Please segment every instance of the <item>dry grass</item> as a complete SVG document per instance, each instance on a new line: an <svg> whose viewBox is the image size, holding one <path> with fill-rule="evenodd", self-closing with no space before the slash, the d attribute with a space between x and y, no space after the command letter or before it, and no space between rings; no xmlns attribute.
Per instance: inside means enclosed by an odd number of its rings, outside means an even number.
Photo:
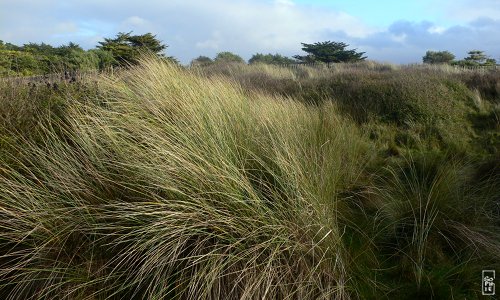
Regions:
<svg viewBox="0 0 500 300"><path fill-rule="evenodd" d="M63 135L71 144L53 132L51 123L42 126L44 139L41 145L28 141L18 149L16 168L6 167L1 194L4 219L2 237L9 249L4 250L2 274L7 283L7 298L65 296L72 298L94 291L98 297L123 295L151 298L173 297L192 298L346 298L349 278L338 225L335 193L355 180L362 167L362 145L351 137L357 134L356 129L340 118L333 107L308 108L299 103L261 96L248 99L239 88L219 79L205 80L164 64L146 62L142 67L122 74L119 78L102 78L100 87L103 97L87 103L75 102L70 104Z"/></svg>
<svg viewBox="0 0 500 300"><path fill-rule="evenodd" d="M492 171L489 177L476 180L463 175L472 174L468 163L440 158L424 164L410 155L396 161L380 160L378 145L332 101L311 106L282 96L271 96L258 91L250 92L219 74L206 78L198 73L149 59L136 68L99 79L98 92L65 93L63 109L54 115L53 110L37 119L29 116L38 113L43 106L15 106L8 101L16 98L27 104L29 96L4 96L1 109L6 118L1 128L0 163L0 295L6 299L297 299L339 299L400 296L399 290L410 282L416 296L443 289L458 296L476 296L475 276L463 271L498 259L499 238L495 232L498 216L493 213L498 176ZM293 79L293 72L258 66L250 72ZM455 262L463 268L443 275L436 270ZM26 120L30 126L22 126L15 120ZM466 218L474 210L474 221Z"/></svg>

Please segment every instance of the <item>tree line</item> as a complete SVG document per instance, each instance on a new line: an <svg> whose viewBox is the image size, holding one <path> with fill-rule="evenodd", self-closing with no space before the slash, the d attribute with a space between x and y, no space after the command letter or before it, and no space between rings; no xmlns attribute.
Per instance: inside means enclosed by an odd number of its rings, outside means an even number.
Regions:
<svg viewBox="0 0 500 300"><path fill-rule="evenodd" d="M66 45L56 47L43 43L30 43L20 46L0 41L0 76L25 76L60 72L71 70L85 71L90 70L102 70L112 67L133 65L137 63L140 55L146 53L152 53L163 59L176 63L179 63L174 57L165 55L164 51L168 46L158 39L151 33L140 35L134 35L130 32L126 33L120 32L113 38L105 38L93 49L85 50L79 45L71 42ZM268 54L256 53L249 59L248 63L253 64L259 63L280 65L287 64L321 62L325 63L336 62L354 62L366 59L363 52L358 52L354 49L346 49L350 45L340 42L325 41L312 44L302 43L302 49L307 55L296 55L291 58L278 54ZM191 61L191 66L204 66L214 63L247 63L240 56L231 52L225 51L217 54L214 59L204 56L200 56Z"/></svg>
<svg viewBox="0 0 500 300"><path fill-rule="evenodd" d="M7 76L44 74L56 72L64 70L83 70L102 69L114 65L116 61L111 53L97 48L86 51L82 49L79 45L72 43L56 47L43 43L39 44L35 43L31 43L20 46L0 41L0 75Z"/></svg>
<svg viewBox="0 0 500 300"><path fill-rule="evenodd" d="M472 50L467 53L468 56L461 60L456 60L454 54L448 51L427 51L423 59L423 63L432 64L446 64L460 66L469 67L492 66L497 65L497 61L494 59L487 56L484 51L478 50Z"/></svg>
<svg viewBox="0 0 500 300"><path fill-rule="evenodd" d="M102 70L113 67L133 65L137 63L140 55L144 53L152 53L163 59L176 63L179 63L174 57L165 55L164 51L168 47L153 34L134 35L130 32L126 33L120 32L113 38L105 38L93 49L85 50L77 44L71 42L66 45L56 47L43 43L30 43L20 46L0 41L0 76L35 75L60 72L70 70ZM326 41L309 44L301 43L305 55L296 55L289 57L278 54L270 54L256 53L249 59L248 64L273 64L278 65L304 63L349 63L362 61L366 59L365 52L360 52L355 49L348 49L349 45L342 42ZM489 66L497 64L496 60L488 57L483 51L473 50L468 53L469 56L462 60L455 60L455 55L448 51L428 51L423 58L423 63L436 64L448 64L464 66ZM214 59L206 56L199 56L191 61L190 66L204 66L216 63L246 63L244 59L238 55L227 51L217 53Z"/></svg>
<svg viewBox="0 0 500 300"><path fill-rule="evenodd" d="M142 35L134 35L130 32L126 33L119 32L115 38L106 38L102 41L93 49L85 50L79 45L71 42L66 45L56 47L43 43L30 43L19 46L9 43L0 42L0 76L15 76L22 75L26 76L59 72L71 70L78 70L82 71L93 70L103 70L111 67L135 64L142 53L153 53L164 59L168 60L177 61L172 57L168 57L162 52L168 47L155 37L155 35L149 33Z"/></svg>
<svg viewBox="0 0 500 300"><path fill-rule="evenodd" d="M348 44L341 42L324 41L311 44L302 43L302 50L308 54L304 55L296 55L291 58L278 54L268 54L256 53L249 59L248 64L255 64L260 63L267 64L282 65L286 64L309 63L334 63L345 62L345 63L362 61L366 59L365 52L357 52L357 49L347 49ZM222 62L245 63L244 59L234 53L228 52L221 52L216 55L214 59L205 56L201 56L191 61L191 66L205 66L214 63Z"/></svg>

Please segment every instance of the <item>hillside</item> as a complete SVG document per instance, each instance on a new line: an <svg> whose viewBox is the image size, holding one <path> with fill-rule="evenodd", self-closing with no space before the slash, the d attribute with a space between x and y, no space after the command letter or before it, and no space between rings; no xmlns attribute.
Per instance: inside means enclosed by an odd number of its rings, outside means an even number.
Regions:
<svg viewBox="0 0 500 300"><path fill-rule="evenodd" d="M6 299L349 299L480 298L482 269L500 269L500 74L498 70L474 71L438 67L410 68L366 63L325 68L285 68L263 65L216 64L188 70L148 57L137 66L114 74L90 75L78 81L53 84L25 83L7 79L0 81L0 297Z"/></svg>

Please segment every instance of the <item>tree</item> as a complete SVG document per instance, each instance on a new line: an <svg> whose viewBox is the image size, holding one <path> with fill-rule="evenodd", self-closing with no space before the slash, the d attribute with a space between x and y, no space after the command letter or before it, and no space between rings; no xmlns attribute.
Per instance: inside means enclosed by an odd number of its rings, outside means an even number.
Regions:
<svg viewBox="0 0 500 300"><path fill-rule="evenodd" d="M131 46L137 49L141 49L151 51L152 53L159 54L164 50L168 47L167 46L163 44L157 38L156 40L156 36L150 33L147 33L143 35L128 36L128 41L130 42Z"/></svg>
<svg viewBox="0 0 500 300"><path fill-rule="evenodd" d="M111 52L100 49L92 49L87 52L91 52L93 53L97 56L99 61L98 63L98 67L101 71L102 70L109 68L117 64L117 62L113 56Z"/></svg>
<svg viewBox="0 0 500 300"><path fill-rule="evenodd" d="M474 64L481 65L486 62L487 57L484 53L483 51L477 50L473 50L468 52L469 56L465 58L465 60L473 63Z"/></svg>
<svg viewBox="0 0 500 300"><path fill-rule="evenodd" d="M190 65L193 66L206 66L212 64L214 61L210 58L206 56L199 56L191 61Z"/></svg>
<svg viewBox="0 0 500 300"><path fill-rule="evenodd" d="M491 58L487 58L484 64L482 65L487 66L495 66L497 65L497 61L495 59Z"/></svg>
<svg viewBox="0 0 500 300"><path fill-rule="evenodd" d="M245 61L240 56L235 54L231 52L225 51L226 52L221 52L217 54L214 60L215 62L222 63L245 63Z"/></svg>
<svg viewBox="0 0 500 300"><path fill-rule="evenodd" d="M35 43L31 43L25 44L19 49L15 49L21 51L28 52L33 54L46 55L53 55L57 54L56 48L48 44L44 44L43 42L39 44Z"/></svg>
<svg viewBox="0 0 500 300"><path fill-rule="evenodd" d="M37 73L39 68L39 64L36 58L32 53L20 51L10 50L1 50L0 55L0 66L5 74L6 75L31 75Z"/></svg>
<svg viewBox="0 0 500 300"><path fill-rule="evenodd" d="M425 56L423 57L423 61L424 63L433 64L449 64L455 59L455 55L448 51L427 51Z"/></svg>
<svg viewBox="0 0 500 300"><path fill-rule="evenodd" d="M260 63L267 64L291 64L296 62L295 60L285 56L283 56L279 54L266 54L256 53L250 58L249 63L252 64Z"/></svg>
<svg viewBox="0 0 500 300"><path fill-rule="evenodd" d="M19 47L19 46L6 42L8 43L4 43L2 40L2 44L1 48L5 50L11 50L18 51L22 51L22 47Z"/></svg>
<svg viewBox="0 0 500 300"><path fill-rule="evenodd" d="M163 50L167 48L167 46L157 39L155 35L149 33L142 35L131 35L132 32L126 33L119 32L115 39L105 38L103 42L99 42L98 48L107 51L111 52L115 60L122 64L136 63L141 53L152 53L159 56L164 57Z"/></svg>
<svg viewBox="0 0 500 300"><path fill-rule="evenodd" d="M100 58L95 52L89 51L85 51L71 50L65 58L64 56L65 69L78 70L83 71L99 69L100 62Z"/></svg>
<svg viewBox="0 0 500 300"><path fill-rule="evenodd" d="M53 73L68 70L87 70L104 69L116 64L116 62L111 52L100 49L92 49L87 51L83 49L77 44L71 42L66 45L56 47L43 43L28 43L20 47L9 43L4 43L0 41L0 76L5 75L29 75Z"/></svg>
<svg viewBox="0 0 500 300"><path fill-rule="evenodd" d="M477 50L473 50L468 52L469 56L462 60L458 61L454 64L464 66L493 66L497 64L496 60L488 57L483 51Z"/></svg>
<svg viewBox="0 0 500 300"><path fill-rule="evenodd" d="M62 45L54 49L54 51L57 55L66 56L70 55L75 52L84 52L83 48L81 48L78 44L71 42L70 42L66 45Z"/></svg>
<svg viewBox="0 0 500 300"><path fill-rule="evenodd" d="M328 41L324 42L319 42L312 44L301 43L303 46L302 50L309 54L305 56L295 55L294 58L302 62L308 63L311 62L337 63L340 62L355 62L362 61L366 59L365 55L364 57L365 52L356 52L356 49L346 50L349 45L342 42L335 42Z"/></svg>

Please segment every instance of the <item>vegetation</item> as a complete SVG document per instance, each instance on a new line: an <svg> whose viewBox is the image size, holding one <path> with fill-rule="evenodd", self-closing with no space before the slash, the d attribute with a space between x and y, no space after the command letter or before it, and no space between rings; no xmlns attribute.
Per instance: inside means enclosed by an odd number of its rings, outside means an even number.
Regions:
<svg viewBox="0 0 500 300"><path fill-rule="evenodd" d="M489 58L488 57L483 51L477 50L473 50L468 52L469 56L463 60L456 63L460 65L471 66L495 66L496 64L497 63L495 59Z"/></svg>
<svg viewBox="0 0 500 300"><path fill-rule="evenodd" d="M296 63L296 60L283 56L279 54L266 54L256 53L249 59L249 63L252 64L260 63L264 64L277 65L283 65Z"/></svg>
<svg viewBox="0 0 500 300"><path fill-rule="evenodd" d="M479 72L441 68L404 68L367 62L328 68L299 67L292 69L268 65L211 64L190 72L158 58L149 57L130 69L53 86L0 80L0 296L5 299L339 299L480 298L481 269L500 269L500 178L499 133L500 74L496 71Z"/></svg>
<svg viewBox="0 0 500 300"><path fill-rule="evenodd" d="M100 69L103 70L111 66L116 64L116 61L110 52L98 49L93 49L85 52L80 46L71 42L67 45L56 47L42 43L41 44L31 43L21 46L17 46L9 43L4 44L0 40L0 76L34 75L61 72L65 70L76 70L83 71Z"/></svg>
<svg viewBox="0 0 500 300"><path fill-rule="evenodd" d="M365 55L364 57L365 52L356 52L356 49L347 50L348 44L341 42L335 42L328 41L324 42L319 42L312 44L301 43L303 47L302 50L309 54L305 56L295 55L294 58L302 62L308 63L313 62L333 63L346 62L357 62L362 61L366 59Z"/></svg>
<svg viewBox="0 0 500 300"><path fill-rule="evenodd" d="M497 65L497 61L493 58L489 58L483 51L477 50L473 50L468 52L468 56L462 60L455 61L455 55L448 51L427 51L426 55L422 58L424 63L433 64L449 64L457 66L466 67L491 67Z"/></svg>
<svg viewBox="0 0 500 300"><path fill-rule="evenodd" d="M118 33L116 38L113 39L109 38L105 38L104 41L100 42L98 48L110 52L116 60L123 65L132 64L136 64L140 55L150 53L162 57L164 57L163 51L168 47L157 39L155 35L148 33L141 35L132 35L130 31L129 33Z"/></svg>
<svg viewBox="0 0 500 300"><path fill-rule="evenodd" d="M449 64L454 61L455 57L455 55L448 51L427 51L425 56L423 57L423 61L424 63L435 64Z"/></svg>
<svg viewBox="0 0 500 300"><path fill-rule="evenodd" d="M76 44L71 42L66 45L56 47L43 43L39 44L33 43L26 44L22 46L18 46L0 41L0 77L11 76L23 76L47 74L68 71L78 71L105 70L114 66L126 66L137 63L138 57L143 54L152 54L175 63L178 63L176 59L172 57L166 57L163 52L167 47L152 34L148 33L141 35L134 35L130 32L128 33L118 33L116 38L105 38L98 47L86 51Z"/></svg>
<svg viewBox="0 0 500 300"><path fill-rule="evenodd" d="M206 56L199 56L191 61L190 66L207 66L213 63L214 61L210 58Z"/></svg>
<svg viewBox="0 0 500 300"><path fill-rule="evenodd" d="M214 62L221 63L245 63L244 59L242 58L238 55L228 51L224 51L217 54L214 60Z"/></svg>

